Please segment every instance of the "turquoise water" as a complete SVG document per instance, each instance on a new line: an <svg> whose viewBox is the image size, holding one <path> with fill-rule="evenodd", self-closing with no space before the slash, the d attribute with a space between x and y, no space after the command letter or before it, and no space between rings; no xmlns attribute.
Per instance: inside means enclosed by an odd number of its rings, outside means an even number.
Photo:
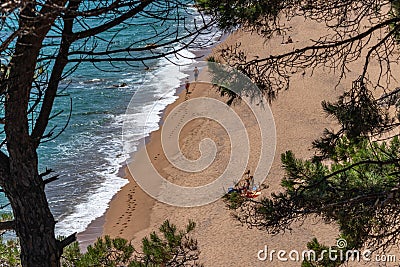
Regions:
<svg viewBox="0 0 400 267"><path fill-rule="evenodd" d="M90 63L81 64L78 69L61 84L61 88L66 88L63 92L65 96L57 98L54 108L55 112L65 110L62 114L54 119L50 124L57 127L55 132L63 127L67 121L71 110L71 117L68 125L60 136L54 140L41 144L39 151L39 162L41 171L50 168L60 175L60 179L46 186L46 191L53 214L58 222L56 228L57 234L62 235L83 231L90 222L104 213L112 197L127 181L118 176L119 169L129 156L122 148L122 122L127 119L136 124L138 128L131 133L134 137L131 152L136 151L135 140L139 140L158 128L162 110L176 99L175 91L183 84L182 80L191 72L196 62L193 58L196 47L190 51L186 50L181 52L183 57L170 56L168 59L162 58L145 63L151 68L145 72L143 63L118 63L114 66L108 63L101 63L94 66ZM139 18L133 22L137 25L125 30L123 34L115 35L115 31L103 34L102 38L109 40L113 38L113 48L117 49L125 46L153 33L154 20L150 18ZM128 118L124 115L127 105L136 93L136 112ZM161 27L172 28L177 26L172 22L168 22ZM6 204L7 200L0 194L0 205ZM203 37L204 41L214 36L209 34ZM126 82L124 88L115 86ZM99 49L107 43L99 43ZM138 54L134 56L144 56L147 54ZM193 19L196 15L193 8ZM189 24L185 27L194 27ZM100 71L99 67L107 72Z"/></svg>

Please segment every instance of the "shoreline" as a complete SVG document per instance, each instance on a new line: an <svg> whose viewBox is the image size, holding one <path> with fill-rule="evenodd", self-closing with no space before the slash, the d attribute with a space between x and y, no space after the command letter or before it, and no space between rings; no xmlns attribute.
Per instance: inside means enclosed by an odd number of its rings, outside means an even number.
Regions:
<svg viewBox="0 0 400 267"><path fill-rule="evenodd" d="M128 199L124 197L124 199L128 204L129 209L128 214L133 214L137 206L141 207L140 210L142 212L136 211L135 213L149 212L154 204L155 200L142 191L130 174L128 165L130 164L135 154L144 149L151 141L152 135L161 130L166 115L179 103L185 98L184 78L182 79L180 85L176 88L174 96L178 97L173 102L167 105L160 113L160 119L158 123L159 128L157 130L150 132L148 136L144 137L144 145L138 147L138 150L130 155L127 161L122 162L117 174L119 178L127 179L128 183L121 188L111 199L109 203L109 206L103 215L93 220L84 231L77 234L77 239L82 251L86 251L87 246L93 244L98 238L103 236L107 233L106 228L107 219L107 214L112 214L108 216L115 218L116 214L111 211L118 210L118 205L112 205L112 203L117 202L119 195L123 196L128 196ZM223 42L229 35L222 34L218 39L214 45L198 50L188 50L195 55L196 62L192 63L191 66L195 66L199 59L205 60L212 53L213 49ZM139 222L139 227L132 232L137 232L144 229L149 226L148 220L144 219ZM193 77L192 69L181 72L191 78ZM135 193L139 195L138 198L139 200L132 198ZM124 215L119 215L118 218L123 219ZM138 189L138 193L134 192L137 187ZM130 221L129 217L127 220Z"/></svg>
<svg viewBox="0 0 400 267"><path fill-rule="evenodd" d="M123 167L125 173L125 177L130 182L124 186L111 200L109 208L104 216L103 235L107 234L113 237L122 237L130 240L134 239L137 233L150 227L150 218L154 204L158 201L151 197L139 187L130 173L128 164ZM145 145L132 155L132 161L129 163L134 165L136 160L140 160L140 155L146 151L150 154L157 155L151 159L154 164L159 164L155 161L165 161L166 159L161 157L159 151L162 126L164 120L173 109L188 98L182 86L177 89L178 97L174 102L166 106L162 114L162 118L159 123L161 127L145 138ZM191 96L196 97L200 96L199 90L193 92L197 86L192 83L190 87ZM166 166L160 166L161 169Z"/></svg>

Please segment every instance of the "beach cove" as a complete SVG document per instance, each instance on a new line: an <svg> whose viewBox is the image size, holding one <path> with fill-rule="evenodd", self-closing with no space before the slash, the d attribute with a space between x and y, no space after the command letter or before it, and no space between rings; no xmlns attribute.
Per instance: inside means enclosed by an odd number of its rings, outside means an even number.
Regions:
<svg viewBox="0 0 400 267"><path fill-rule="evenodd" d="M304 223L295 225L291 233L272 236L255 229L248 229L233 218L222 199L200 207L185 208L175 207L156 201L141 190L129 174L129 170L125 169L129 182L113 199L105 216L104 235L118 236L131 240L134 245L138 247L142 238L158 228L166 218L182 228L190 219L197 223L194 236L198 241L200 248L200 262L208 266L262 266L266 264L257 259L257 253L267 245L271 249L289 251L293 249L302 250L306 249L306 245L313 237L318 236L320 242L334 245L338 232L335 225L327 225L317 218L308 220ZM280 181L283 176L280 160L280 154L291 149L298 157L307 158L312 157L311 143L320 136L323 128L333 128L337 126L323 114L320 104L322 100L334 101L344 88L333 89L336 76L318 68L313 76L299 74L293 78L290 90L282 92L271 105L277 132L277 143L275 157L272 167L264 183L268 188L262 191L263 197L280 190ZM230 148L229 139L221 126L207 119L199 119L187 123L181 132L179 141L183 154L190 159L196 159L200 155L198 147L200 141L207 137L211 138L218 148L216 161L201 173L185 173L171 166L164 156L160 140L162 128L152 133L147 144L147 150L153 164L159 172L176 184L188 186L196 186L208 183L217 177L226 167L229 158ZM309 38L309 32L320 33L316 27L299 20L291 22L302 31L293 30L294 44L283 45L281 38L276 38L267 43L258 36L239 31L232 34L213 50L216 57L219 49L240 42L244 50L250 55L262 55L282 52ZM248 120L246 127L252 141L248 168L253 172L257 164L260 140L257 125ZM204 97L213 98L224 102L228 99L221 97L212 86L205 84L191 83L189 99ZM175 102L168 106L164 113L164 121L173 108L187 100L184 90ZM246 107L239 102L232 106L236 113L246 115ZM274 266L299 266L299 262L274 262ZM140 158L136 164L133 168L140 168Z"/></svg>

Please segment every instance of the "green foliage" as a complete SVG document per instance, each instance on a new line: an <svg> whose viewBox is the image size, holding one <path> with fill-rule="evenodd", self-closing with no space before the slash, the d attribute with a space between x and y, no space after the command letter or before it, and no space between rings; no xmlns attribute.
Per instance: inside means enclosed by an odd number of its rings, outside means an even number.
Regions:
<svg viewBox="0 0 400 267"><path fill-rule="evenodd" d="M77 262L78 263L79 262L83 255L82 254L80 251L79 244L78 242L75 242L65 248L64 249L63 254L61 260L61 265L64 267L71 267L78 266Z"/></svg>
<svg viewBox="0 0 400 267"><path fill-rule="evenodd" d="M365 246L371 249L385 249L399 241L400 229L397 222L400 212L400 141L397 136L389 138L385 141L372 141L370 136L376 133L383 132L392 127L384 128L392 121L376 105L369 93L357 93L345 93L336 104L324 103L324 109L340 123L341 129L338 133L330 135L334 140L325 135L325 148L323 157L315 157L309 160L298 159L291 150L281 155L281 162L286 174L280 183L284 189L281 193L273 193L270 198L265 198L260 201L247 201L239 202L233 198L228 201L229 205L237 210L236 217L244 223L264 229L268 232L274 234L291 228L291 224L296 221L301 221L312 215L317 215L323 218L327 223L334 222L338 224L341 235L346 239L349 249L359 249ZM328 261L315 262L309 261L302 266L337 266L341 263ZM325 248L314 239L308 246L320 251Z"/></svg>
<svg viewBox="0 0 400 267"><path fill-rule="evenodd" d="M245 201L245 197L241 196L241 194L237 192L233 192L225 194L224 199L227 204L230 210L231 209L236 209Z"/></svg>
<svg viewBox="0 0 400 267"><path fill-rule="evenodd" d="M380 205L388 205L390 199L390 205L400 206L400 202L392 198L388 199L390 191L398 185L399 179L395 173L400 171L398 163L400 158L399 139L396 137L388 143L371 142L364 140L357 143L350 142L345 138L340 139L339 145L335 147L336 154L346 155L347 160L332 163L330 167L319 162L306 161L296 159L293 153L289 151L282 155L282 163L286 172L286 176L282 181L282 186L286 189L285 193L273 196L274 201L269 203L268 207L275 215L277 207L281 208L283 204L292 203L292 211L299 215L301 211L305 213L319 213L327 221L338 221L341 231L356 248L362 246L372 233L378 231L383 219L377 220L376 213ZM341 156L336 158L345 158Z"/></svg>
<svg viewBox="0 0 400 267"><path fill-rule="evenodd" d="M12 220L14 218L12 213L4 212L2 213L0 213L0 221L5 221Z"/></svg>
<svg viewBox="0 0 400 267"><path fill-rule="evenodd" d="M138 252L134 248L126 239L120 238L111 238L107 236L100 238L92 245L88 246L86 253L81 253L77 242L76 242L64 249L62 266L67 267L73 267L101 266L108 267L127 266L131 267L158 266L202 266L197 262L199 251L196 240L188 236L195 228L195 223L190 220L185 230L178 231L177 227L166 220L159 228L161 236L155 232L151 233L149 237L145 237L142 241L142 252Z"/></svg>
<svg viewBox="0 0 400 267"><path fill-rule="evenodd" d="M13 219L14 218L12 213L6 212L1 212L0 210L0 222L8 221L12 221ZM0 236L6 232L8 231L6 230L0 230Z"/></svg>
<svg viewBox="0 0 400 267"><path fill-rule="evenodd" d="M9 240L5 241L0 235L0 266L5 266L14 267L21 266L20 256L20 251L19 244L17 240Z"/></svg>
<svg viewBox="0 0 400 267"><path fill-rule="evenodd" d="M2 234L0 230L0 266L8 266L12 267L16 266L20 266L21 262L20 259L20 248L19 243L17 239L14 239L4 240L2 236L4 232ZM10 213L0 213L0 222L3 221L10 221L13 219L13 215Z"/></svg>
<svg viewBox="0 0 400 267"><path fill-rule="evenodd" d="M147 237L143 239L142 243L143 257L142 262L149 263L156 266L177 266L186 258L194 262L195 267L200 265L196 262L198 257L198 249L197 240L188 237L188 233L192 232L195 227L195 223L192 221L189 222L185 230L178 231L175 225L171 224L167 219L160 227L159 230L162 235L161 237L155 232L151 233L149 238Z"/></svg>
<svg viewBox="0 0 400 267"><path fill-rule="evenodd" d="M398 0L392 0L391 3L391 14L393 18L399 18L400 16L400 1ZM390 25L390 29L394 31L395 31L394 36L397 43L399 43L400 41L400 33L399 24L397 23L393 23Z"/></svg>
<svg viewBox="0 0 400 267"><path fill-rule="evenodd" d="M120 238L111 239L108 235L103 238L99 238L94 244L87 247L87 251L85 254L80 253L78 244L76 242L65 250L63 258L64 258L63 266L74 266L78 267L93 266L107 266L114 267L122 265L127 265L132 257L134 250L133 246L129 244L127 240Z"/></svg>
<svg viewBox="0 0 400 267"><path fill-rule="evenodd" d="M214 56L211 56L207 57L206 61L207 59L207 62L209 62L219 63L215 58Z"/></svg>
<svg viewBox="0 0 400 267"><path fill-rule="evenodd" d="M362 256L359 250L352 250L347 248L354 247L354 244L348 244L346 235L341 235L338 240L341 246L339 248L337 245L333 246L328 246L321 244L315 237L309 242L307 244L308 251L313 251L312 257L307 256L312 254L308 254L304 259L301 266L304 267L336 267L340 266L345 263L351 261L360 261Z"/></svg>
<svg viewBox="0 0 400 267"><path fill-rule="evenodd" d="M336 133L326 129L322 137L313 143L314 148L318 149L321 154L322 159L327 158L337 161L348 159L345 154L336 153L339 147L343 147L340 138L345 136L347 144L345 150L350 147L352 142L357 142L364 139L370 135L382 132L386 126L394 122L394 119L389 117L387 110L383 110L377 103L372 94L360 80L353 83L353 88L339 97L338 101L334 103L323 101L322 104L323 109L327 115L336 119L342 128Z"/></svg>
<svg viewBox="0 0 400 267"><path fill-rule="evenodd" d="M339 266L343 264L344 260L341 260L340 254L343 255L344 251L336 247L330 247L320 244L316 238L313 238L312 241L308 242L306 247L310 250L314 251L316 253L315 258L316 259L306 259L302 262L301 266L304 267L335 267ZM333 250L332 249L336 251L330 255L329 254L329 250ZM342 259L346 259L343 256Z"/></svg>
<svg viewBox="0 0 400 267"><path fill-rule="evenodd" d="M279 0L259 1L252 1L240 0L232 1L224 0L220 1L206 0L195 0L198 7L218 19L219 27L225 30L229 30L241 25L255 25L262 24L262 18L268 20L275 20L285 4L284 1Z"/></svg>

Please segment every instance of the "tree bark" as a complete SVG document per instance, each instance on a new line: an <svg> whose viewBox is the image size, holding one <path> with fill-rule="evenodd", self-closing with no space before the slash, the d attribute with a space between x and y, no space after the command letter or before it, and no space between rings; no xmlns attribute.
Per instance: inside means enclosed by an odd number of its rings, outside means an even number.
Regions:
<svg viewBox="0 0 400 267"><path fill-rule="evenodd" d="M124 22L145 9L153 0L134 1L127 6L127 10L122 6L110 13L115 15L110 21L90 29L85 29L77 33L73 33L73 26L81 0L70 0L66 9L67 0L47 0L40 2L30 0L22 2L18 15L19 20L17 33L11 36L6 43L17 41L11 46L14 50L7 74L8 78L1 81L1 94L5 93L5 130L8 155L0 150L0 185L10 202L14 216L14 221L2 225L13 227L20 240L22 266L28 266L59 267L63 247L75 240L74 234L60 242L55 239L55 221L48 204L44 189L45 183L38 171L38 156L36 150L45 134L59 83L68 60L68 52L72 43L80 39L85 39L110 29ZM30 96L36 68L43 41L57 17L63 19L63 30L61 42L47 85L45 94L40 107L40 111L31 126L28 115ZM109 5L109 10L114 10L114 4L118 7L119 1ZM0 50L6 47L0 45ZM128 61L129 57L122 60ZM81 17L86 15L82 12Z"/></svg>
<svg viewBox="0 0 400 267"><path fill-rule="evenodd" d="M10 63L10 75L7 86L7 94L5 106L5 130L7 138L7 148L9 156L9 172L1 185L10 201L13 210L15 221L15 232L20 239L21 249L21 261L23 266L41 266L56 267L60 266L61 249L59 243L55 238L55 221L48 204L44 190L44 183L38 172L38 160L35 143L30 137L27 112L30 93L37 61L43 39L48 30L42 27L38 31L34 30L18 37L14 55ZM32 18L32 20L20 21L20 27L25 27L33 30L37 25L33 16L28 9L21 11L25 18Z"/></svg>

